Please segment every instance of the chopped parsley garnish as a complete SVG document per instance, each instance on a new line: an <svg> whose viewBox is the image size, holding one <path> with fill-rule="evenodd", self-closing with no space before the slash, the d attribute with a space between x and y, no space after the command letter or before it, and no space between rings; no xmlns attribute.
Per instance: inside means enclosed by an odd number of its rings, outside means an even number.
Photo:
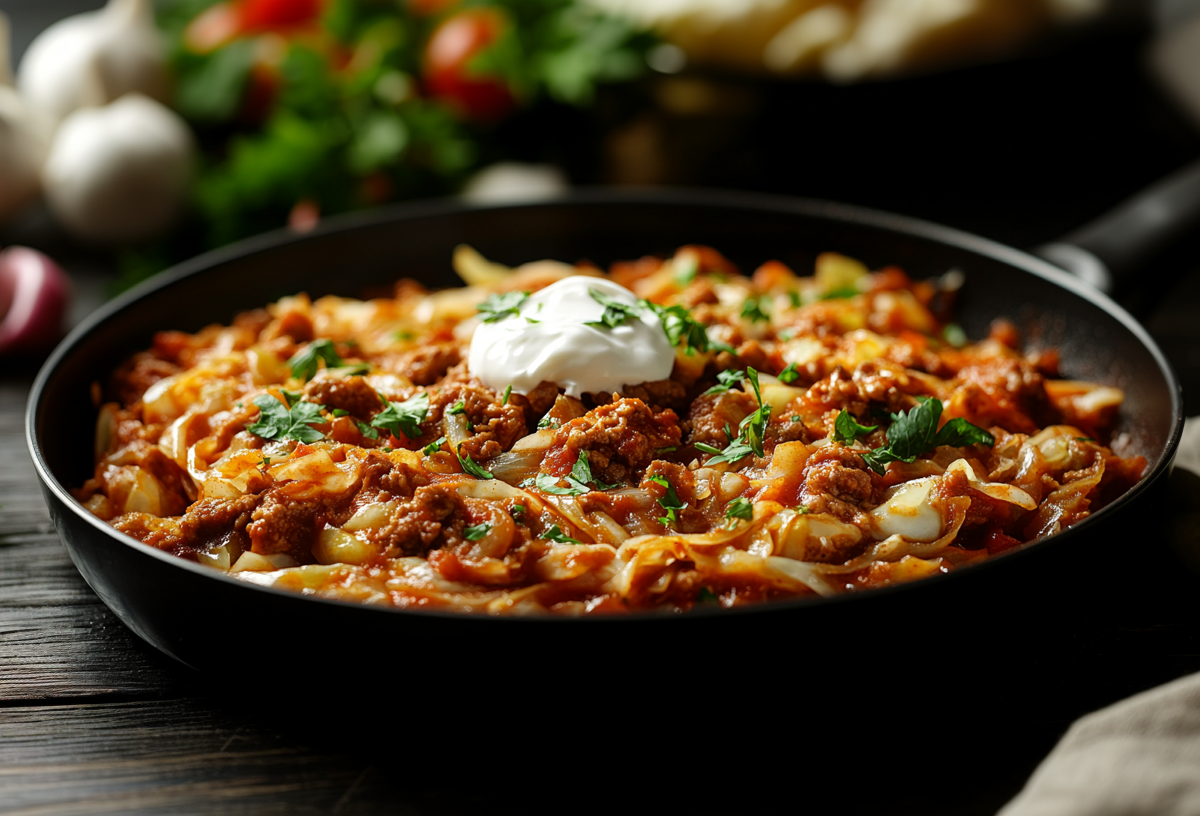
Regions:
<svg viewBox="0 0 1200 816"><path fill-rule="evenodd" d="M420 424L426 419L429 407L429 393L421 392L400 403L385 400L388 406L373 418L371 424L377 428L386 429L398 438L402 432L408 439L417 439L421 434Z"/></svg>
<svg viewBox="0 0 1200 816"><path fill-rule="evenodd" d="M768 322L770 318L768 314L762 309L762 299L752 297L748 297L743 304L740 316L749 319L752 323L757 322Z"/></svg>
<svg viewBox="0 0 1200 816"><path fill-rule="evenodd" d="M474 425L466 415L465 404L465 400L460 400L449 408L446 413L450 415L464 415L467 420L468 431L473 432L474 430Z"/></svg>
<svg viewBox="0 0 1200 816"><path fill-rule="evenodd" d="M539 430L544 429L557 429L562 424L559 420L548 415L546 415L539 420L537 427Z"/></svg>
<svg viewBox="0 0 1200 816"><path fill-rule="evenodd" d="M343 417L349 415L349 410L337 408L332 410L331 415L336 418Z"/></svg>
<svg viewBox="0 0 1200 816"><path fill-rule="evenodd" d="M681 287L685 287L691 283L696 277L699 271L699 263L697 259L694 255L688 254L681 258L677 257L674 261L675 270L674 277L675 282Z"/></svg>
<svg viewBox="0 0 1200 816"><path fill-rule="evenodd" d="M820 296L820 300L845 299L860 295L860 290L855 287L841 287L825 293Z"/></svg>
<svg viewBox="0 0 1200 816"><path fill-rule="evenodd" d="M291 357L288 362L293 377L305 381L314 377L319 369L319 361L324 361L327 367L331 368L343 365L343 360L337 353L331 340L323 338L311 343Z"/></svg>
<svg viewBox="0 0 1200 816"><path fill-rule="evenodd" d="M732 500L726 508L726 518L731 519L753 520L753 504L747 499L743 497L739 497Z"/></svg>
<svg viewBox="0 0 1200 816"><path fill-rule="evenodd" d="M525 506L520 504L514 504L510 510L510 514L516 519L521 516L526 512Z"/></svg>
<svg viewBox="0 0 1200 816"><path fill-rule="evenodd" d="M511 383L506 386L504 393L503 391L502 406L507 404L512 391L512 385Z"/></svg>
<svg viewBox="0 0 1200 816"><path fill-rule="evenodd" d="M364 438L375 440L378 440L379 436L378 429L366 423L359 420L355 420L355 423L358 429Z"/></svg>
<svg viewBox="0 0 1200 816"><path fill-rule="evenodd" d="M636 316L640 310L640 306L636 304L629 304L618 301L594 289L588 288L589 295L596 301L605 307L604 311L599 321L587 321L585 325L601 328L617 328Z"/></svg>
<svg viewBox="0 0 1200 816"><path fill-rule="evenodd" d="M494 479L494 475L475 462L469 455L464 456L460 449L456 451L456 455L464 472L477 477L478 478L487 480Z"/></svg>
<svg viewBox="0 0 1200 816"><path fill-rule="evenodd" d="M309 423L319 423L324 421L320 414L325 406L313 403L300 401L301 394L282 390L287 405L270 395L260 395L252 401L260 410L259 420L245 427L247 431L266 439L292 439L304 443L311 443L324 439L324 434L311 427Z"/></svg>
<svg viewBox="0 0 1200 816"><path fill-rule="evenodd" d="M581 450L570 474L570 479L584 484L593 483L601 490L608 490L617 486L617 484L607 484L594 477L591 471L587 450Z"/></svg>
<svg viewBox="0 0 1200 816"><path fill-rule="evenodd" d="M495 322L510 316L518 315L520 307L531 294L527 291L513 291L504 293L493 293L483 302L477 305L477 311L485 315L482 322Z"/></svg>
<svg viewBox="0 0 1200 816"><path fill-rule="evenodd" d="M836 419L834 435L835 440L845 445L849 445L859 438L876 430L880 426L861 426L846 409L842 409Z"/></svg>
<svg viewBox="0 0 1200 816"><path fill-rule="evenodd" d="M464 538L470 541L479 541L490 532L492 525L489 523L483 523L471 526L464 528L463 532Z"/></svg>
<svg viewBox="0 0 1200 816"><path fill-rule="evenodd" d="M422 448L424 454L427 456L431 455L439 451L442 445L444 445L447 441L446 436L442 436Z"/></svg>
<svg viewBox="0 0 1200 816"><path fill-rule="evenodd" d="M693 318L688 310L679 304L664 308L645 299L640 302L658 317L671 345L684 347L685 354L691 356L696 350L703 352L708 351L711 345L704 326Z"/></svg>
<svg viewBox="0 0 1200 816"><path fill-rule="evenodd" d="M798 423L802 421L802 417L799 415L794 415L791 417L791 421L794 425L794 423Z"/></svg>
<svg viewBox="0 0 1200 816"><path fill-rule="evenodd" d="M798 505L797 507L793 508L796 513L803 514L808 514L811 512L810 508L806 505Z"/></svg>
<svg viewBox="0 0 1200 816"><path fill-rule="evenodd" d="M930 397L905 413L892 415L893 422L887 431L887 445L862 454L864 460L870 468L881 475L885 473L887 464L894 461L909 463L914 461L918 455L938 446L958 447L977 443L991 446L995 444L994 435L962 418L951 419L938 431L938 424L943 408L941 401Z"/></svg>
<svg viewBox="0 0 1200 816"><path fill-rule="evenodd" d="M945 326L942 333L944 339L947 343L956 348L961 348L967 345L968 341L968 337L962 327L954 323L950 323Z"/></svg>
<svg viewBox="0 0 1200 816"><path fill-rule="evenodd" d="M665 446L667 447L657 448L655 451L656 454L662 454L674 452L678 450L678 446Z"/></svg>
<svg viewBox="0 0 1200 816"><path fill-rule="evenodd" d="M723 393L729 390L735 385L745 379L746 375L744 371L735 369L723 370L717 374L718 384L705 391L701 396Z"/></svg>
<svg viewBox="0 0 1200 816"><path fill-rule="evenodd" d="M800 308L802 304L802 298L801 293L797 290L790 290L787 292L792 308Z"/></svg>
<svg viewBox="0 0 1200 816"><path fill-rule="evenodd" d="M790 384L798 380L799 374L796 368L796 364L792 362L778 375L778 379L785 384Z"/></svg>
<svg viewBox="0 0 1200 816"><path fill-rule="evenodd" d="M541 538L547 540L558 543L580 545L584 543L568 536L564 533L558 525L553 525L551 528L542 534Z"/></svg>
<svg viewBox="0 0 1200 816"><path fill-rule="evenodd" d="M590 492L590 488L585 484L571 475L561 478L539 473L534 480L534 486L540 491L554 495L564 495L575 496ZM559 486L559 481L566 481L569 486L564 488Z"/></svg>
<svg viewBox="0 0 1200 816"><path fill-rule="evenodd" d="M734 438L731 430L727 427L726 432L731 442L724 450L709 460L707 464L716 464L726 462L735 462L751 454L761 457L764 455L763 442L765 430L770 414L770 404L763 403L757 371L751 367L747 367L747 376L751 383L759 407L740 422L738 436ZM697 445L698 449L712 452L710 446L701 447Z"/></svg>
<svg viewBox="0 0 1200 816"><path fill-rule="evenodd" d="M696 597L696 603L710 603L715 601L719 601L719 596L707 587L702 587Z"/></svg>
<svg viewBox="0 0 1200 816"><path fill-rule="evenodd" d="M398 330L393 335L393 339L400 341L409 341L415 339L417 335L413 332L408 330Z"/></svg>
<svg viewBox="0 0 1200 816"><path fill-rule="evenodd" d="M665 496L657 500L659 505L666 511L666 515L657 519L666 527L677 522L677 511L685 509L687 505L681 501L674 488L666 477L659 475L650 476L648 480L666 488Z"/></svg>

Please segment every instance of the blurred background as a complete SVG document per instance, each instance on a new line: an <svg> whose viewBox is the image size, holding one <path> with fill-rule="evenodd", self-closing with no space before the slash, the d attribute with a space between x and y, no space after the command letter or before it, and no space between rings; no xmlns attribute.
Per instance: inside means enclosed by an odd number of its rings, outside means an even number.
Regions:
<svg viewBox="0 0 1200 816"><path fill-rule="evenodd" d="M1200 2L1193 0L376 0L23 0L4 0L11 31L11 87L0 87L0 244L24 243L49 253L88 289L90 302L195 254L271 228L307 229L330 215L424 197L463 194L483 200L548 194L572 185L673 185L743 189L836 200L927 218L1024 248L1040 245L1084 224L1145 186L1200 157ZM1123 300L1154 330L1187 382L1200 376L1190 317L1162 304L1200 303L1199 235L1156 261Z"/></svg>

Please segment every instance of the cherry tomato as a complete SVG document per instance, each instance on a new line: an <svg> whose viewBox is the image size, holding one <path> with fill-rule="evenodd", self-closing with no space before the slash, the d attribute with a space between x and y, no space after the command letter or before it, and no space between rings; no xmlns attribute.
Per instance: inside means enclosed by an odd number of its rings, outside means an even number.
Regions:
<svg viewBox="0 0 1200 816"><path fill-rule="evenodd" d="M468 67L471 60L490 45L502 34L507 23L500 11L490 8L470 8L452 15L436 28L426 44L423 68L424 86L429 95L444 101L466 118L487 122L496 121L512 111L516 103L506 82L496 77L472 74Z"/></svg>
<svg viewBox="0 0 1200 816"><path fill-rule="evenodd" d="M291 28L313 21L319 16L322 10L322 0L244 0L240 3L241 21L241 31L246 32L279 30Z"/></svg>

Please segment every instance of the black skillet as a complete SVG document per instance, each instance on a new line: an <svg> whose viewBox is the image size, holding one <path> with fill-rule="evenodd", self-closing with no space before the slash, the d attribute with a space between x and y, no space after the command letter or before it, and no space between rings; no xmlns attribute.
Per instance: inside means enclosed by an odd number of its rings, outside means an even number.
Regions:
<svg viewBox="0 0 1200 816"><path fill-rule="evenodd" d="M104 602L136 633L169 655L218 677L265 671L290 683L375 683L382 675L398 688L425 688L486 673L490 683L554 683L592 668L624 676L620 655L646 655L648 673L665 664L694 667L704 673L788 665L800 654L823 654L822 671L863 679L883 656L916 648L909 637L878 636L905 621L945 642L975 643L991 637L984 660L1028 651L1032 637L1063 609L1095 602L1080 570L1128 539L1123 526L1150 513L1178 443L1182 422L1180 389L1163 355L1140 325L1104 295L1041 259L974 236L906 218L811 200L688 190L641 192L592 190L547 203L478 208L448 201L418 203L329 221L311 234L268 234L182 264L104 307L73 331L47 361L32 390L27 417L28 441L54 521L78 569ZM609 263L699 242L716 247L746 270L775 257L798 270L810 270L816 253L832 249L859 258L874 268L895 263L917 279L960 269L966 277L957 318L970 337L982 337L998 315L1015 321L1030 345L1059 348L1065 376L1117 385L1127 393L1119 429L1124 453L1142 453L1150 462L1149 474L1128 495L1057 537L978 566L912 584L828 599L784 602L735 610L701 609L685 615L643 614L607 619L490 618L354 606L254 586L143 546L91 516L69 495L91 472L92 387L128 355L147 346L156 329L195 330L290 293L358 295L407 275L437 287L457 284L448 264L453 248L462 242L507 265L543 258ZM963 649L929 649L923 640L921 661L938 677L962 659Z"/></svg>

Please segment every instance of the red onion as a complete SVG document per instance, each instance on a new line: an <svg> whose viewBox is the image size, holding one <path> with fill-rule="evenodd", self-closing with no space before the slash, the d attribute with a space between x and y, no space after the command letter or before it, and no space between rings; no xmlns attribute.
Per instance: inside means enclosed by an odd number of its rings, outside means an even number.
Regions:
<svg viewBox="0 0 1200 816"><path fill-rule="evenodd" d="M0 354L18 354L44 352L62 337L63 321L70 294L70 283L68 277L54 261L39 251L24 246L12 246L0 252L0 331Z"/></svg>

